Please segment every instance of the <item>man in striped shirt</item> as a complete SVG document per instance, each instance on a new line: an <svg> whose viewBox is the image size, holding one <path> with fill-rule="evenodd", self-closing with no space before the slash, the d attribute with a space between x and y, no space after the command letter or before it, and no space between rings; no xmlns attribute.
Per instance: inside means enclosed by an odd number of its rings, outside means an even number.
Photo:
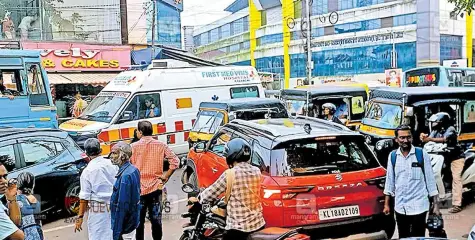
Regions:
<svg viewBox="0 0 475 240"><path fill-rule="evenodd" d="M434 175L432 170L430 157L427 152L421 149L416 149L412 144L412 132L409 126L401 125L395 131L396 140L399 146L395 153L395 159L392 159L394 153L390 154L387 166L387 173L384 193L386 196L385 200L384 213L390 215L390 198L395 197L395 208L397 225L398 225L399 238L420 237L425 237L426 219L427 213L430 208L429 196L431 198L433 206L433 214L440 215L438 204L438 193ZM421 153L423 159L418 159L418 152Z"/></svg>
<svg viewBox="0 0 475 240"><path fill-rule="evenodd" d="M131 163L140 170L141 194L141 202L140 223L136 233L136 240L144 240L144 226L146 213L148 210L149 219L152 226L152 236L154 240L162 239L161 205L162 197L162 192L164 185L179 166L179 159L165 143L156 140L152 137L153 133L153 125L148 121L142 121L138 123L137 136L140 140L132 145L132 152ZM169 163L169 169L165 174L163 169L165 158Z"/></svg>

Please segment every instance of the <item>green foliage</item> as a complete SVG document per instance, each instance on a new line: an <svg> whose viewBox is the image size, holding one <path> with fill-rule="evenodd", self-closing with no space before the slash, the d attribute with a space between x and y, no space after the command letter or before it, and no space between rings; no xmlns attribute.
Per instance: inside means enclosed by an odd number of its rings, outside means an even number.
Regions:
<svg viewBox="0 0 475 240"><path fill-rule="evenodd" d="M455 8L452 13L457 15L463 12L467 12L469 15L474 10L475 0L448 0L449 3L451 3L455 4Z"/></svg>

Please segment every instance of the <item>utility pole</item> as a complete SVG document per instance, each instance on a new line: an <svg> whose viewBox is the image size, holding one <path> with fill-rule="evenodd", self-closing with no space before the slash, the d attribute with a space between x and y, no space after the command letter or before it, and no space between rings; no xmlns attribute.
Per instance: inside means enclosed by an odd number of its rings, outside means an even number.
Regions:
<svg viewBox="0 0 475 240"><path fill-rule="evenodd" d="M153 3L152 9L153 7L152 16L152 54L151 59L154 60L155 58L155 43L156 25L156 17L157 19L156 12L156 0L152 0L152 5Z"/></svg>
<svg viewBox="0 0 475 240"><path fill-rule="evenodd" d="M395 38L393 30L391 30L392 46L392 68L395 69L397 68L397 55L395 45Z"/></svg>
<svg viewBox="0 0 475 240"><path fill-rule="evenodd" d="M305 0L306 6L306 18L307 24L306 31L306 35L307 63L307 76L308 84L310 84L312 76L312 71L313 67L311 45L311 19L310 8L311 10L310 0Z"/></svg>

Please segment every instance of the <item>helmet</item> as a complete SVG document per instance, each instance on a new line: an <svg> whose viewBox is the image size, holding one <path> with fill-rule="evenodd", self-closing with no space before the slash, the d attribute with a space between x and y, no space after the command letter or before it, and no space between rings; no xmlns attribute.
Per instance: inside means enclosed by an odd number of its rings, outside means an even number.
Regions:
<svg viewBox="0 0 475 240"><path fill-rule="evenodd" d="M429 119L430 127L434 129L438 129L442 127L443 127L447 128L450 124L450 121L451 119L449 114L445 112L440 112L436 114L433 114Z"/></svg>
<svg viewBox="0 0 475 240"><path fill-rule="evenodd" d="M444 222L442 216L434 215L436 214L430 214L427 220L427 228L429 232L430 237L445 238L447 238L447 235L444 229Z"/></svg>
<svg viewBox="0 0 475 240"><path fill-rule="evenodd" d="M224 156L226 157L226 161L229 167L230 166L236 162L245 162L250 160L251 152L251 148L249 144L244 140L241 138L235 138L228 142L224 150Z"/></svg>
<svg viewBox="0 0 475 240"><path fill-rule="evenodd" d="M332 103L326 103L322 105L322 108L325 109L325 108L329 109L331 114L334 114L336 111L336 106Z"/></svg>

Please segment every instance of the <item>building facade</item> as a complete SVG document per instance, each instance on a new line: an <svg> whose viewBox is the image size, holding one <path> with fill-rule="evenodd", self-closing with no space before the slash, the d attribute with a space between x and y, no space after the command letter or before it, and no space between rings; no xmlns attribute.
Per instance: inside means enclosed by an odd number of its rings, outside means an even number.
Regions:
<svg viewBox="0 0 475 240"><path fill-rule="evenodd" d="M438 64L444 60L465 58L469 57L463 46L467 46L465 18L450 15L454 7L445 1L415 0L314 0L310 9L311 21L312 77L314 82L333 80L351 79L358 81L383 81L385 77L385 69L398 68L405 70L421 65ZM301 20L306 13L305 0L237 0L226 9L231 15L194 31L195 52L198 56L223 63L242 65L253 65L261 72L270 72L284 77L284 87L292 87L296 85L296 81L306 77L306 64L307 60L305 31L307 24Z"/></svg>
<svg viewBox="0 0 475 240"><path fill-rule="evenodd" d="M183 38L184 50L192 52L194 48L194 41L193 37L194 27L192 26L184 26L183 29Z"/></svg>

